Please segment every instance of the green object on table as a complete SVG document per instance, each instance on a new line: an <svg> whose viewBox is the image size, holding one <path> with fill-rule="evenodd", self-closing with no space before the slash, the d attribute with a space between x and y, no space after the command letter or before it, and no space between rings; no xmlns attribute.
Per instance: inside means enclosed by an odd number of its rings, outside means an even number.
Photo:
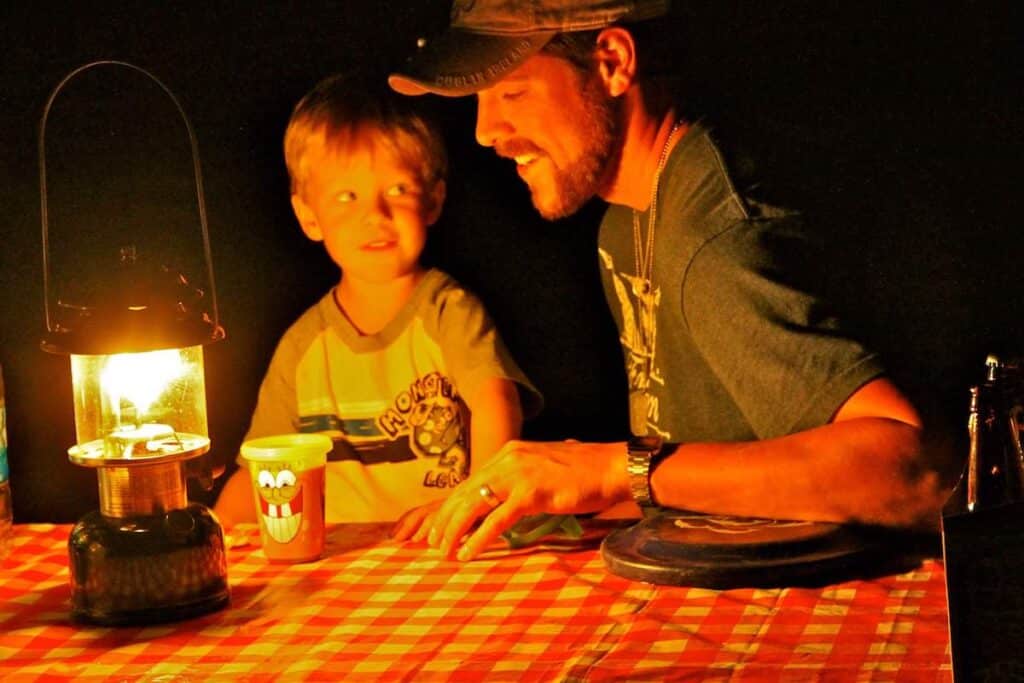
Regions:
<svg viewBox="0 0 1024 683"><path fill-rule="evenodd" d="M583 529L574 515L555 515L543 513L522 518L512 527L501 535L508 543L510 548L514 549L528 546L537 542L547 535L558 532L563 538L577 539L582 537Z"/></svg>

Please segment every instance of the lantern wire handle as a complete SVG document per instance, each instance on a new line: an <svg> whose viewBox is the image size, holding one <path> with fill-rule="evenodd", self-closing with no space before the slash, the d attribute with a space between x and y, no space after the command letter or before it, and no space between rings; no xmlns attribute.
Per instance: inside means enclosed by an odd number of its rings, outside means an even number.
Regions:
<svg viewBox="0 0 1024 683"><path fill-rule="evenodd" d="M167 86L152 74L144 69L127 62L115 60L98 60L78 67L63 78L51 93L45 105L40 125L39 136L39 169L40 175L43 260L44 307L47 329L51 334L54 330L51 316L49 286L50 275L49 252L45 133L47 120L53 104L58 94L67 83L82 72L101 65L122 66L143 74L156 84L171 100L181 117L187 132L192 154L198 209L202 232L204 255L209 286L211 291L213 319L213 334L215 339L219 339L224 335L219 323L219 316L209 237L207 217L205 208L202 178L197 141L190 122L178 100Z"/></svg>

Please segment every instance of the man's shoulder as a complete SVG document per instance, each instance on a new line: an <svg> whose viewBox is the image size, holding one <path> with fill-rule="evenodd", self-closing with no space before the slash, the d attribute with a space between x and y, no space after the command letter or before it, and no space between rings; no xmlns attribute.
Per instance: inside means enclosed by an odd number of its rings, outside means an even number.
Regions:
<svg viewBox="0 0 1024 683"><path fill-rule="evenodd" d="M691 254L728 233L766 233L780 230L791 233L803 224L799 211L782 203L765 190L766 184L762 179L757 156L745 148L743 144L710 124L698 120L673 150L663 173L661 211L668 221L677 221L676 237L685 241Z"/></svg>

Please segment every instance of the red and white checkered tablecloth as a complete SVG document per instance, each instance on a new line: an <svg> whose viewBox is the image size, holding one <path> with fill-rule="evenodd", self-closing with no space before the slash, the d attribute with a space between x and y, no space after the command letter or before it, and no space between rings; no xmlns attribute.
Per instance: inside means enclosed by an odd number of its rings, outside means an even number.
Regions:
<svg viewBox="0 0 1024 683"><path fill-rule="evenodd" d="M383 541L379 528L332 528L326 559L294 565L269 564L262 556L255 527L241 527L231 535L238 544L228 552L232 604L227 610L183 622L131 628L87 627L70 622L67 547L69 525L16 525L13 551L0 567L0 681L146 681L172 683L227 680L236 682L401 680L406 681L610 681L629 680L750 681L950 681L951 677L943 569L940 562L929 560L912 573L814 588L714 590L654 586L620 578L606 571L596 549L567 552L543 551L461 563L448 561L424 547Z"/></svg>

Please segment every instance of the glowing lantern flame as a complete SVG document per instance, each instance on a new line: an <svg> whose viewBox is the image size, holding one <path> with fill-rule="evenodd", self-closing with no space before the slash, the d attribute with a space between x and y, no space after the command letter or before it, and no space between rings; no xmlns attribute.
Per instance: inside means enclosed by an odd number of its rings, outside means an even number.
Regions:
<svg viewBox="0 0 1024 683"><path fill-rule="evenodd" d="M144 415L170 384L185 373L186 368L178 349L169 349L135 354L121 354L111 357L101 374L100 383L103 390L110 398L116 410L123 399L129 401L134 407L139 420Z"/></svg>

